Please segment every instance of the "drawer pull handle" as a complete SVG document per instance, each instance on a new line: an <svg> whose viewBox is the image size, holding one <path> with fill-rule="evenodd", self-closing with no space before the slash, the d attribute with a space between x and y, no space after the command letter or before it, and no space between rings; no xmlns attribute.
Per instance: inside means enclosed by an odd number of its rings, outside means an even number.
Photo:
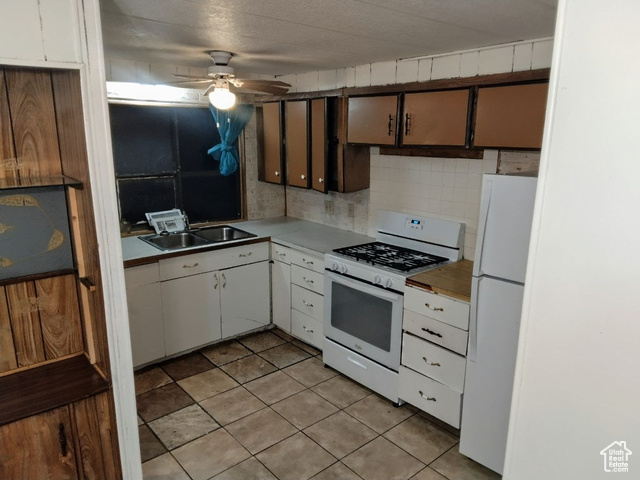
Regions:
<svg viewBox="0 0 640 480"><path fill-rule="evenodd" d="M223 280L223 284L222 287L225 288L227 283L226 280L225 274L223 272L221 275Z"/></svg>
<svg viewBox="0 0 640 480"><path fill-rule="evenodd" d="M239 254L239 257L248 257L252 255L252 252L248 252L247 254Z"/></svg>
<svg viewBox="0 0 640 480"><path fill-rule="evenodd" d="M433 335L442 338L442 335L429 329L423 327L422 330L431 335Z"/></svg>
<svg viewBox="0 0 640 480"><path fill-rule="evenodd" d="M388 120L388 136L391 136L393 132L392 125L393 117L390 113L389 115Z"/></svg>
<svg viewBox="0 0 640 480"><path fill-rule="evenodd" d="M367 366L350 357L347 357L347 360L357 366L366 370L367 368Z"/></svg>
<svg viewBox="0 0 640 480"><path fill-rule="evenodd" d="M435 311L444 311L444 308L440 307L431 307L429 303L425 303L425 306L429 309Z"/></svg>
<svg viewBox="0 0 640 480"><path fill-rule="evenodd" d="M199 266L199 263L196 263L192 265L183 265L182 268L193 268Z"/></svg>
<svg viewBox="0 0 640 480"><path fill-rule="evenodd" d="M214 278L216 282L215 281L214 289L217 289L218 287L218 278L217 273L214 273Z"/></svg>
<svg viewBox="0 0 640 480"><path fill-rule="evenodd" d="M286 253L280 252L276 252L278 256L280 256L285 257L286 255Z"/></svg>
<svg viewBox="0 0 640 480"><path fill-rule="evenodd" d="M441 366L441 364L436 362L431 362L426 358L428 357L423 357L423 360L429 365L439 367Z"/></svg>
<svg viewBox="0 0 640 480"><path fill-rule="evenodd" d="M303 325L302 327L305 332L309 333L313 333L315 332L311 329L310 329Z"/></svg>
<svg viewBox="0 0 640 480"><path fill-rule="evenodd" d="M315 282L312 280L308 279L305 277L303 277L303 280L308 283L312 284Z"/></svg>
<svg viewBox="0 0 640 480"><path fill-rule="evenodd" d="M313 265L314 263L314 262L303 258L303 262L308 265Z"/></svg>
<svg viewBox="0 0 640 480"><path fill-rule="evenodd" d="M436 402L438 400L434 397L425 397L423 391L419 391L420 396L425 399L425 400L430 401Z"/></svg>
<svg viewBox="0 0 640 480"><path fill-rule="evenodd" d="M313 304L310 303L304 300L302 300L302 302L304 305L308 307L313 308Z"/></svg>

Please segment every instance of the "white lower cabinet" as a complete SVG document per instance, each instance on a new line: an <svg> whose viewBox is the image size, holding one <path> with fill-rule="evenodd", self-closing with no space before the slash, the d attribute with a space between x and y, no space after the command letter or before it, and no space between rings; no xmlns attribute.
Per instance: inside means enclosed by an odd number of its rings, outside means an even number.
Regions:
<svg viewBox="0 0 640 480"><path fill-rule="evenodd" d="M248 332L270 324L270 310L269 245L265 242L165 259L149 264L125 269L132 347L134 366L138 366L225 338Z"/></svg>
<svg viewBox="0 0 640 480"><path fill-rule="evenodd" d="M290 333L292 328L291 321L291 267L288 260L290 248L276 244L272 244L272 249L271 282L272 292L271 296L272 300L272 313L273 323L284 331Z"/></svg>
<svg viewBox="0 0 640 480"><path fill-rule="evenodd" d="M167 356L191 349L212 342L221 338L220 298L218 293L220 281L218 272L210 272L201 274L190 276L162 282L163 315L165 338L165 348Z"/></svg>
<svg viewBox="0 0 640 480"><path fill-rule="evenodd" d="M270 302L269 263L265 261L230 269L220 272L220 307L222 327L222 338L227 338L268 325L270 321Z"/></svg>
<svg viewBox="0 0 640 480"><path fill-rule="evenodd" d="M126 286L130 333L131 337L133 363L134 367L144 364L165 356L165 350L161 287L157 262L152 264L129 268L125 270Z"/></svg>
<svg viewBox="0 0 640 480"><path fill-rule="evenodd" d="M401 399L440 419L456 428L460 428L461 410L465 374L469 316L469 304L420 289L410 287L405 290L405 307L403 321L403 335L402 358L399 374L399 395Z"/></svg>

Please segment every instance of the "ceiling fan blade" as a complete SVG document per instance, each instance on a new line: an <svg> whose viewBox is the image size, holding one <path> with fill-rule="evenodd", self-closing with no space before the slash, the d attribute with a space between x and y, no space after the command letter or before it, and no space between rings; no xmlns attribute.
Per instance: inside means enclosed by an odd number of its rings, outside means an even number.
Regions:
<svg viewBox="0 0 640 480"><path fill-rule="evenodd" d="M178 78L189 79L200 79L198 80L207 79L211 79L207 76L198 76L188 75L178 74L174 74L172 75Z"/></svg>
<svg viewBox="0 0 640 480"><path fill-rule="evenodd" d="M248 79L241 78L236 79L244 84L254 84L267 85L283 87L290 88L291 85L281 81L273 80L260 79L256 79L246 78Z"/></svg>
<svg viewBox="0 0 640 480"><path fill-rule="evenodd" d="M257 92L268 93L278 95L282 95L287 93L288 89L282 87L267 85L244 85L241 87L236 87L230 84L230 90L237 92Z"/></svg>
<svg viewBox="0 0 640 480"><path fill-rule="evenodd" d="M185 80L170 82L165 82L168 84L172 85L183 84L181 85L188 84L195 84L210 83L214 81L212 80L208 80L203 79L199 80Z"/></svg>

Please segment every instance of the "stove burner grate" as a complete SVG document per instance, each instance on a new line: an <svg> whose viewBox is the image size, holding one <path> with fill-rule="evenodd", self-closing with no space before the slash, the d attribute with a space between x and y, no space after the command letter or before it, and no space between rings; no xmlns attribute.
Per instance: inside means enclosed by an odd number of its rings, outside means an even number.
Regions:
<svg viewBox="0 0 640 480"><path fill-rule="evenodd" d="M353 258L357 261L362 261L374 265L378 265L404 272L444 262L448 260L447 258L428 254L414 250L389 244L378 242L371 243L336 249L332 251Z"/></svg>

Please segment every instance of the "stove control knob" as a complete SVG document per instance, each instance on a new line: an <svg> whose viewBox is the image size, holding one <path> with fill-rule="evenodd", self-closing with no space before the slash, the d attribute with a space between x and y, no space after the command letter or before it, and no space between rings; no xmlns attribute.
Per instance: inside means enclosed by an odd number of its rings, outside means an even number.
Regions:
<svg viewBox="0 0 640 480"><path fill-rule="evenodd" d="M373 283L377 285L381 284L382 283L382 279L380 275L376 275L374 278Z"/></svg>
<svg viewBox="0 0 640 480"><path fill-rule="evenodd" d="M393 285L392 279L388 278L385 281L384 286L387 288L391 288Z"/></svg>
<svg viewBox="0 0 640 480"><path fill-rule="evenodd" d="M346 265L342 264L341 266L340 264L340 273L345 274L348 272L348 267Z"/></svg>
<svg viewBox="0 0 640 480"><path fill-rule="evenodd" d="M331 268L329 268L333 271L337 271L339 270L339 266L337 262L332 262Z"/></svg>

